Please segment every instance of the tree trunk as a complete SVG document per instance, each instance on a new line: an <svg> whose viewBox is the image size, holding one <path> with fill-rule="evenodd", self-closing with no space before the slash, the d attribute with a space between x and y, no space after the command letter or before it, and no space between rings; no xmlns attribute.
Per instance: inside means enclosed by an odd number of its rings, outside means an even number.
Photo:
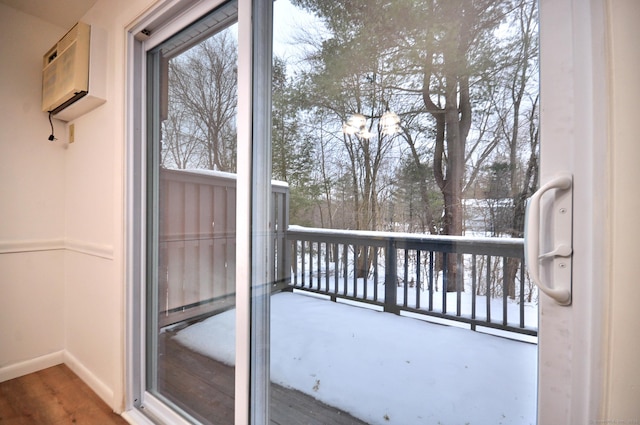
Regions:
<svg viewBox="0 0 640 425"><path fill-rule="evenodd" d="M516 298L516 287L515 283L517 274L521 263L520 259L516 258L508 258L507 261L505 270L503 271L504 275L503 278L505 288L502 290L506 290L509 298L514 299Z"/></svg>

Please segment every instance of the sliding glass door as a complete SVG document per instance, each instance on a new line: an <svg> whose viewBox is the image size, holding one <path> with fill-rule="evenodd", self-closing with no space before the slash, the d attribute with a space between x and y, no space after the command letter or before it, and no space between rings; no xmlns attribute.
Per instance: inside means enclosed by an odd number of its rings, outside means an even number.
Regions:
<svg viewBox="0 0 640 425"><path fill-rule="evenodd" d="M224 3L147 52L147 100L148 104L147 185L148 200L147 209L147 281L146 388L148 392L188 418L206 424L234 423L235 339L236 260L237 126L238 80L237 1ZM199 330L210 316L223 321L214 327ZM205 355L210 346L221 348L225 354L213 357Z"/></svg>
<svg viewBox="0 0 640 425"><path fill-rule="evenodd" d="M385 3L337 10L322 2L279 2L221 2L193 19L151 31L146 54L146 284L145 389L149 395L188 421L203 423L293 424L331 421L368 424L458 422L534 423L536 414L537 326L538 292L525 271L523 239L524 200L536 189L538 164L537 9L534 1L509 10L502 2L489 2L476 11L465 2L417 2L397 8ZM389 19L375 19L381 9Z"/></svg>
<svg viewBox="0 0 640 425"><path fill-rule="evenodd" d="M552 317L573 318L577 309L546 299L530 276L531 267L556 285L553 269L570 267L573 253L557 248L547 222L538 233L546 238L525 269L525 201L559 169L574 170L564 162L574 147L570 142L547 144L541 161L537 1L360 1L282 0L186 1L165 2L132 30L132 51L144 59L135 70L144 88L132 87L142 128L133 156L140 174L132 178L140 199L139 242L133 242L142 290L133 289L135 337L144 341L131 362L142 377L132 405L162 423L249 424L537 423L538 399L555 408L543 420L567 419L568 401L547 392L538 398L538 331L539 305ZM547 326L547 353L570 358L570 337L561 325ZM546 194L540 216L548 218L557 199L571 198L567 184ZM541 384L548 389L563 366L548 363ZM573 16L563 0L547 16ZM559 28L547 23L547 46ZM568 379L561 382L566 394L572 393Z"/></svg>
<svg viewBox="0 0 640 425"><path fill-rule="evenodd" d="M539 161L538 22L537 1L510 2L496 1L279 1L274 2L272 178L287 182L290 199L287 230L291 275L287 287L270 295L271 418L274 423L425 424L536 424L538 303L540 294L523 266L525 200L537 190Z"/></svg>

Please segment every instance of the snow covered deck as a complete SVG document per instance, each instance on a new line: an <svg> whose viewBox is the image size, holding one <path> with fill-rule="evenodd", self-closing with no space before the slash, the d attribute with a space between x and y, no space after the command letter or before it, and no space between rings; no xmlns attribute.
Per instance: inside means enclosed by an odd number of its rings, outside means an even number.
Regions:
<svg viewBox="0 0 640 425"><path fill-rule="evenodd" d="M271 405L278 424L320 423L345 424L354 423L381 424L536 424L536 408L537 346L532 344L410 318L332 302L297 293L284 292L271 296L271 379L273 383ZM235 333L234 310L230 310L185 328L174 335L165 335L169 342L205 359L212 359L218 364L231 368L234 362ZM222 389L210 387L206 377L201 377L194 392L212 392L204 398L209 404ZM297 403L294 398L281 394L289 390L306 395L307 401ZM300 414L319 417L319 422L300 422ZM330 420L323 408L331 405L335 413ZM223 390L226 398L233 398L229 391L232 385Z"/></svg>

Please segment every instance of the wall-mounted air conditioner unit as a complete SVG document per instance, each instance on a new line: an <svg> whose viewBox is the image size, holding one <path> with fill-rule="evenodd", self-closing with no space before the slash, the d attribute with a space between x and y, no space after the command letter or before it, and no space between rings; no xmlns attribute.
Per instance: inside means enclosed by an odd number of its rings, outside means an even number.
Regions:
<svg viewBox="0 0 640 425"><path fill-rule="evenodd" d="M70 121L94 109L106 101L106 34L94 26L79 22L52 47L43 57L43 68L42 75L43 87L42 110L51 113L55 118L65 121Z"/></svg>

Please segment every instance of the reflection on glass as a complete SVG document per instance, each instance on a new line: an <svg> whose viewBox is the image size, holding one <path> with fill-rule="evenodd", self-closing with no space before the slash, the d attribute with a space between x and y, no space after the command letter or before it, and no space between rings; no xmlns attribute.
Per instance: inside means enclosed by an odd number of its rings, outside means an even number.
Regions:
<svg viewBox="0 0 640 425"><path fill-rule="evenodd" d="M205 424L232 424L234 420L234 317L231 310L235 305L236 187L237 33L237 3L230 1L149 52L151 129L149 178L153 194L150 206L150 262L149 333L148 390L187 417ZM191 333L212 317L226 321L193 338ZM211 346L221 348L232 356L210 356L206 350Z"/></svg>

